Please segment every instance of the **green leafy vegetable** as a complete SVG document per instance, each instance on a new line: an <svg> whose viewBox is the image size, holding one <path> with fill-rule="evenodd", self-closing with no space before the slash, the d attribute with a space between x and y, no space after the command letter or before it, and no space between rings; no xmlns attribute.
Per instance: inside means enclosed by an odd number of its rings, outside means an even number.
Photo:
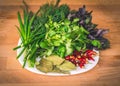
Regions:
<svg viewBox="0 0 120 86"><path fill-rule="evenodd" d="M99 49L101 45L101 43L97 40L93 40L92 43L92 45L97 46Z"/></svg>

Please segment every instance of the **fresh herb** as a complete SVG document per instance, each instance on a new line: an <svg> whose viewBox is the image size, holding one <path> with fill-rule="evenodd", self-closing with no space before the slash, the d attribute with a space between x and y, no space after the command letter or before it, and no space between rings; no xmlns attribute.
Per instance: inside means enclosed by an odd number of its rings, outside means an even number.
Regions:
<svg viewBox="0 0 120 86"><path fill-rule="evenodd" d="M22 49L18 56L16 57L18 58L24 53L25 53L24 60L23 68L25 65L27 60L31 61L32 63L30 65L31 66L35 66L33 65L31 65L32 64L34 64L35 63L36 53L35 53L38 47L38 41L42 38L44 37L44 32L43 34L41 33L37 38L36 36L37 32L36 35L33 30L32 32L32 28L31 28L34 21L35 21L35 17L36 17L39 11L39 10L34 14L31 16L32 13L28 11L28 8L25 2L23 1L25 8L23 10L24 18L23 16L23 20L22 22L22 18L19 12L18 13L19 28L18 26L16 26L19 32L21 40L22 41L20 45L13 49L15 50L19 48L23 48Z"/></svg>
<svg viewBox="0 0 120 86"><path fill-rule="evenodd" d="M45 25L46 29L46 33L45 37L40 43L41 50L43 49L47 50L44 53L45 56L48 56L52 54L57 54L59 56L64 58L66 56L70 54L72 54L73 50L78 49L76 50L86 49L86 42L87 44L89 40L87 40L87 35L85 35L89 33L83 28L84 27L79 26L76 20L78 19L76 19L73 21L72 22L67 19L59 21L60 22L56 22L52 21L51 16L49 16L49 20L48 21Z"/></svg>
<svg viewBox="0 0 120 86"><path fill-rule="evenodd" d="M79 20L78 24L82 26L90 33L87 35L88 39L90 39L92 42L88 44L87 43L87 48L90 49L96 49L100 50L101 49L105 49L110 47L110 43L107 39L103 37L103 34L107 33L109 31L106 29L100 29L96 28L97 24L92 23L92 14L91 16L92 12L91 10L90 12L86 11L86 9L85 4L81 9L80 7L78 11L71 12L68 17L68 19L72 21L76 18L80 19Z"/></svg>

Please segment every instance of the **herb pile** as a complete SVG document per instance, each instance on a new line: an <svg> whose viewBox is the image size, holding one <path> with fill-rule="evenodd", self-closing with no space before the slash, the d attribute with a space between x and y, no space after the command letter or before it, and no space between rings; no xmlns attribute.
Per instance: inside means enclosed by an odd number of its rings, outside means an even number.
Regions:
<svg viewBox="0 0 120 86"><path fill-rule="evenodd" d="M23 1L24 5L23 12L23 16L22 18L20 12L18 12L18 16L19 26L20 27L16 26L19 32L21 41L22 41L20 45L13 49L16 50L22 47L22 50L17 57L18 59L24 52L24 61L23 68L25 65L27 61L31 67L34 67L35 66L36 58L40 57L41 58L45 56L47 57L52 55L56 55L64 59L65 59L66 56L72 55L75 50L79 52L80 51L85 51L91 49L95 49L99 50L108 48L109 46L109 41L105 38L103 36L104 32L105 33L109 31L104 29L104 30L96 28L97 25L92 23L92 14L91 16L92 11L90 12L86 11L85 6L84 6L77 11L74 11L70 10L69 6L64 4L65 5L59 5L60 0L56 0L58 1L54 4L52 3L48 3L44 5L41 6L36 13L34 13L28 9L28 5Z"/></svg>
<svg viewBox="0 0 120 86"><path fill-rule="evenodd" d="M78 11L74 11L72 12L68 15L68 19L72 21L76 18L80 19L79 20L78 24L79 22L79 26L80 25L84 27L84 29L86 29L89 33L87 36L88 39L92 41L91 43L87 44L87 48L90 49L94 49L101 50L109 48L110 44L111 43L107 40L109 39L104 38L103 36L106 32L107 34L109 30L107 29L99 29L97 28L97 24L92 23L92 14L91 16L92 12L91 10L90 12L86 11L86 9L85 4L81 9L80 7Z"/></svg>

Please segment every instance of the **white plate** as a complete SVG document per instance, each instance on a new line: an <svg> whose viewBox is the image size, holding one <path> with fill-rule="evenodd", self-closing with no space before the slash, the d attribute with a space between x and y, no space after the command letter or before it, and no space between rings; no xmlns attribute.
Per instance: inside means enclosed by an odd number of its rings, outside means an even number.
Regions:
<svg viewBox="0 0 120 86"><path fill-rule="evenodd" d="M70 71L70 74L66 74L56 73L44 73L36 69L36 67L32 68L28 66L28 63L26 63L25 68L26 69L34 73L46 75L56 76L60 76L71 75L82 73L86 72L94 68L97 64L99 60L99 51L94 51L98 53L98 55L94 57L95 61L89 61L89 63L85 65L85 68L83 68L77 67L76 70L74 70ZM20 55L22 56L17 60L19 61L22 66L23 64L24 55ZM21 52L22 48L21 48L17 50L17 55ZM20 45L21 41L22 40L19 40L18 45ZM40 58L36 59L38 62L39 59Z"/></svg>

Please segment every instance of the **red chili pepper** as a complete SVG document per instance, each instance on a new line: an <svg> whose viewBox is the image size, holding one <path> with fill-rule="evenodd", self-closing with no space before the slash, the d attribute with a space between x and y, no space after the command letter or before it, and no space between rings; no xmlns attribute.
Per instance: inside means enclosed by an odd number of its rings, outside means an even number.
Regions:
<svg viewBox="0 0 120 86"><path fill-rule="evenodd" d="M84 57L83 62L86 63L86 59Z"/></svg>
<svg viewBox="0 0 120 86"><path fill-rule="evenodd" d="M94 62L93 55L97 55L95 54L97 53L92 50L87 50L84 52L75 50L73 53L73 55L69 56L71 55L66 56L65 59L71 62L77 66L78 65L81 69L86 63L87 65L88 60L93 60Z"/></svg>
<svg viewBox="0 0 120 86"><path fill-rule="evenodd" d="M78 59L81 63L82 59L82 58L78 58Z"/></svg>
<svg viewBox="0 0 120 86"><path fill-rule="evenodd" d="M89 53L94 51L93 50L86 50L85 53Z"/></svg>
<svg viewBox="0 0 120 86"><path fill-rule="evenodd" d="M85 65L82 63L79 64L80 68L81 68Z"/></svg>
<svg viewBox="0 0 120 86"><path fill-rule="evenodd" d="M88 57L88 60L92 60L95 61L92 57Z"/></svg>
<svg viewBox="0 0 120 86"><path fill-rule="evenodd" d="M86 50L88 51L84 52L90 55L96 55L96 52L91 50Z"/></svg>
<svg viewBox="0 0 120 86"><path fill-rule="evenodd" d="M70 60L70 55L69 55L65 57L66 60Z"/></svg>

